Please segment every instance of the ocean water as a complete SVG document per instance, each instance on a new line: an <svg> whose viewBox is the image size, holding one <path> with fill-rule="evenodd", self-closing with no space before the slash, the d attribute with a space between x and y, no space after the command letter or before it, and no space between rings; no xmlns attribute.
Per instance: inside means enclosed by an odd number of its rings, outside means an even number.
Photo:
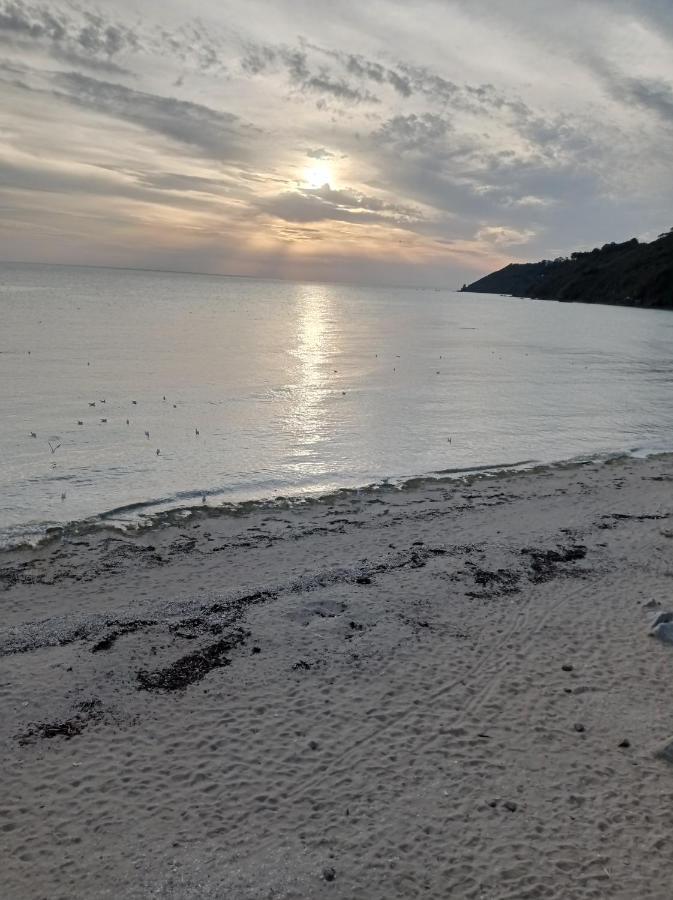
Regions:
<svg viewBox="0 0 673 900"><path fill-rule="evenodd" d="M0 264L0 545L42 534L46 528L103 517L118 524L173 508L228 503L312 494L441 472L616 454L673 450L673 316L671 312L533 301L439 290L364 287L89 268Z"/></svg>

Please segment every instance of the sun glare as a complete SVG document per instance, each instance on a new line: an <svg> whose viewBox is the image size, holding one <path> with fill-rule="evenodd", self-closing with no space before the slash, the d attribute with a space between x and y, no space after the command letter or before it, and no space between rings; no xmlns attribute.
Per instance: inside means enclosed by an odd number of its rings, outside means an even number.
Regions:
<svg viewBox="0 0 673 900"><path fill-rule="evenodd" d="M326 184L331 185L332 181L332 174L330 166L326 163L322 162L318 162L308 167L304 170L304 181L310 188L319 188Z"/></svg>

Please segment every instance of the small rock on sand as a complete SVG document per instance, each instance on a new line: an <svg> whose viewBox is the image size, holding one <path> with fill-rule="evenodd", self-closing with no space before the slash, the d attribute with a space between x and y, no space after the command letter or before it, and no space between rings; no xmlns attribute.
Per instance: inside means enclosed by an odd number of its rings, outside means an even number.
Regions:
<svg viewBox="0 0 673 900"><path fill-rule="evenodd" d="M503 804L504 808L511 812L514 812L519 808L516 802L510 800L506 800Z"/></svg>
<svg viewBox="0 0 673 900"><path fill-rule="evenodd" d="M563 664L561 668L562 668L562 671L567 672L573 671L573 667L574 668L572 664Z"/></svg>
<svg viewBox="0 0 673 900"><path fill-rule="evenodd" d="M660 613L655 617L650 629L650 634L667 643L673 643L673 612L668 611Z"/></svg>
<svg viewBox="0 0 673 900"><path fill-rule="evenodd" d="M655 599L651 599L643 604L643 608L648 609L652 609L657 608L661 605L660 602Z"/></svg>
<svg viewBox="0 0 673 900"><path fill-rule="evenodd" d="M322 873L324 880L330 882L335 880L336 874L336 870L332 867L325 867Z"/></svg>
<svg viewBox="0 0 673 900"><path fill-rule="evenodd" d="M575 723L574 726L574 730L579 733L581 733L585 731L585 726L581 723Z"/></svg>

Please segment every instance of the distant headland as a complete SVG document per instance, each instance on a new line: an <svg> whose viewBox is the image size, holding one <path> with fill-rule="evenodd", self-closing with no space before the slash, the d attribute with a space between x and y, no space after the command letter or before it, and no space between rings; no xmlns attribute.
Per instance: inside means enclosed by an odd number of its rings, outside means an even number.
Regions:
<svg viewBox="0 0 673 900"><path fill-rule="evenodd" d="M636 238L622 243L610 243L590 251L574 252L570 256L533 263L511 264L468 285L464 285L461 290L467 292L509 294L513 296L574 302L595 303L657 308L673 308L673 228L650 243L640 243Z"/></svg>

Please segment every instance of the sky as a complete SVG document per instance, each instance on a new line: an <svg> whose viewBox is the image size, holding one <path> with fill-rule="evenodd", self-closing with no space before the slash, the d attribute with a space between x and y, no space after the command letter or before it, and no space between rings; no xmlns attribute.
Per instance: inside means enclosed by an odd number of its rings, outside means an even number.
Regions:
<svg viewBox="0 0 673 900"><path fill-rule="evenodd" d="M119 0L95 5L54 0L48 3L0 0L0 259L122 266L295 279L456 287L511 262L549 258L636 236L647 241L673 225L673 13L671 0L329 0Z"/></svg>

